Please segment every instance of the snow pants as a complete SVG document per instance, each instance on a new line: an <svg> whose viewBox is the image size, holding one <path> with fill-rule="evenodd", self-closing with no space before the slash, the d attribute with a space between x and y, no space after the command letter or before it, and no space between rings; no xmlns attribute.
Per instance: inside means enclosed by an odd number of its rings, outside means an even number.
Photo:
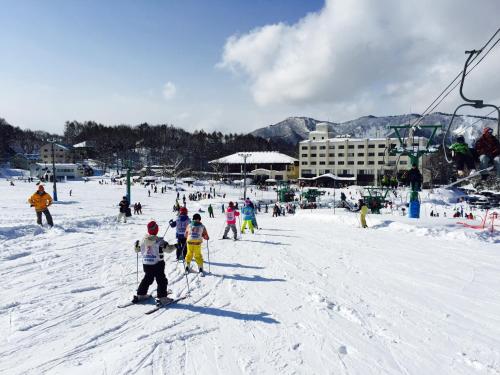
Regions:
<svg viewBox="0 0 500 375"><path fill-rule="evenodd" d="M360 214L360 219L362 228L366 228L368 227L366 221L366 215L362 214Z"/></svg>
<svg viewBox="0 0 500 375"><path fill-rule="evenodd" d="M250 220L243 220L243 223L241 228L241 232L244 233L247 226L247 224L252 234L254 233L254 229L251 218Z"/></svg>
<svg viewBox="0 0 500 375"><path fill-rule="evenodd" d="M46 219L48 225L52 227L53 226L53 222L52 217L48 209L46 208L45 210L41 211L36 211L37 219L37 224L42 225L42 213L45 215Z"/></svg>
<svg viewBox="0 0 500 375"><path fill-rule="evenodd" d="M168 281L165 275L165 261L161 261L154 265L147 265L143 264L143 269L145 274L139 286L137 291L137 295L146 295L149 287L153 282L156 278L157 286L157 298L166 297L167 295L167 289Z"/></svg>
<svg viewBox="0 0 500 375"><path fill-rule="evenodd" d="M176 251L176 256L177 260L184 260L186 257L187 250L186 245L186 238L177 238Z"/></svg>
<svg viewBox="0 0 500 375"><path fill-rule="evenodd" d="M480 168L481 170L485 169L489 167L491 162L491 158L489 156L482 154L484 155L480 155L479 160L480 158ZM497 177L500 177L500 156L496 156L498 157L493 158L493 164L496 170L496 173ZM487 172L484 173L487 174Z"/></svg>
<svg viewBox="0 0 500 375"><path fill-rule="evenodd" d="M187 241L187 253L185 258L186 264L186 266L190 266L189 265L194 256L195 261L200 269L201 268L203 267L203 259L201 251L201 245L202 243L198 241Z"/></svg>
<svg viewBox="0 0 500 375"><path fill-rule="evenodd" d="M230 229L231 229L234 235L234 239L238 238L237 237L237 233L236 224L227 224L224 233L223 238L226 238L228 234Z"/></svg>

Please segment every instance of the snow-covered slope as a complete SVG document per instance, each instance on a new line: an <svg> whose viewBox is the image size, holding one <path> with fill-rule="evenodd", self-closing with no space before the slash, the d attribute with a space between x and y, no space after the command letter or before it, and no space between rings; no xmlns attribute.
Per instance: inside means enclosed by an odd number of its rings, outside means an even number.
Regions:
<svg viewBox="0 0 500 375"><path fill-rule="evenodd" d="M354 137L362 138L367 137L383 137L392 135L389 126L413 123L420 116L415 114L408 115L384 116L382 117L366 116L353 120L341 123L336 123L328 122L330 131L333 136L348 134ZM309 130L314 130L317 123L322 122L314 119L301 117L291 117L279 123L255 130L251 134L268 139L279 140L294 144L307 138ZM496 132L497 124L497 120L492 118L486 118L462 115L464 116L457 116L453 123L452 134L463 134L467 141L473 141L481 134L481 130L485 126L493 127ZM441 125L443 128L448 126L452 115L443 113L436 112L426 116L421 125ZM423 130L418 132L419 135L430 135L429 131Z"/></svg>
<svg viewBox="0 0 500 375"><path fill-rule="evenodd" d="M59 202L50 207L56 224L53 229L39 228L25 199L36 189L32 184L18 183L13 187L0 179L0 276L3 284L0 290L0 374L383 374L500 374L500 304L497 293L500 282L500 235L463 228L455 219L442 217L444 212L452 213L455 195L425 192L421 221L399 216L397 211L368 216L369 229L360 229L357 214L338 210L299 211L296 215L274 218L262 212L256 217L262 228L238 241L219 240L224 223L219 204L239 197L240 191L222 187L228 197L187 203L191 214L211 203L215 206L215 220L201 213L211 239L202 249L206 261L210 252L209 276L188 275L190 297L167 309L145 316L151 305L116 309L117 305L130 299L136 287L136 257L132 244L144 235L146 223L154 217L164 233L176 193L154 194L148 199L145 187L133 186L132 200L142 202L144 215L132 217L127 224L116 224L117 205L125 186L77 182L59 185ZM182 271L171 255L165 267L173 295L185 295L189 289ZM273 198L275 192L256 193L256 198ZM440 218L428 218L430 207L442 214ZM345 193L354 200L358 191L354 188ZM171 241L175 236L171 228L165 236Z"/></svg>

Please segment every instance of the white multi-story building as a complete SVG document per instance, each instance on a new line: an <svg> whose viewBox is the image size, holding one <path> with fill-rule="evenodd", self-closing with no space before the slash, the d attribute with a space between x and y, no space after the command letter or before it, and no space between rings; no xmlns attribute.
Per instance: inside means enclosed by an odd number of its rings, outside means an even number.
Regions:
<svg viewBox="0 0 500 375"><path fill-rule="evenodd" d="M328 131L328 125L324 123L318 123L315 131L309 132L309 139L299 142L299 169L300 177L308 178L330 173L342 177L355 177L358 184L377 184L379 177L385 174L393 176L397 172L411 168L409 157L405 156L389 156L389 149L401 147L397 138L356 138L344 137L330 138ZM405 146L425 149L428 141L425 137L415 137L411 139L413 144ZM418 168L422 171L422 157Z"/></svg>

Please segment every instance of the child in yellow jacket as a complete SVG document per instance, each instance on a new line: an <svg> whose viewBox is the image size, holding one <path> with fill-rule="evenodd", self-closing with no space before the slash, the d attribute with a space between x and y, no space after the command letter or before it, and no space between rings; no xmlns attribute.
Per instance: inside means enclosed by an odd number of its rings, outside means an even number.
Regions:
<svg viewBox="0 0 500 375"><path fill-rule="evenodd" d="M205 227L201 222L201 216L197 213L193 215L193 220L189 224L186 229L185 233L185 237L187 241L187 251L185 259L185 272L188 273L190 269L190 263L194 255L195 262L197 263L200 274L204 276L203 265L203 258L201 252L201 245L204 239L208 241L209 239L208 233Z"/></svg>

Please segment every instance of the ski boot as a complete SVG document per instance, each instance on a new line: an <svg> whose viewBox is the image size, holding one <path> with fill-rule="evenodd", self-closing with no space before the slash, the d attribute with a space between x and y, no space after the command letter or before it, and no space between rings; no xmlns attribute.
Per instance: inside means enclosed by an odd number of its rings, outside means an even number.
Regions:
<svg viewBox="0 0 500 375"><path fill-rule="evenodd" d="M147 299L151 296L149 295L134 295L132 301L130 302L134 303L138 303Z"/></svg>

